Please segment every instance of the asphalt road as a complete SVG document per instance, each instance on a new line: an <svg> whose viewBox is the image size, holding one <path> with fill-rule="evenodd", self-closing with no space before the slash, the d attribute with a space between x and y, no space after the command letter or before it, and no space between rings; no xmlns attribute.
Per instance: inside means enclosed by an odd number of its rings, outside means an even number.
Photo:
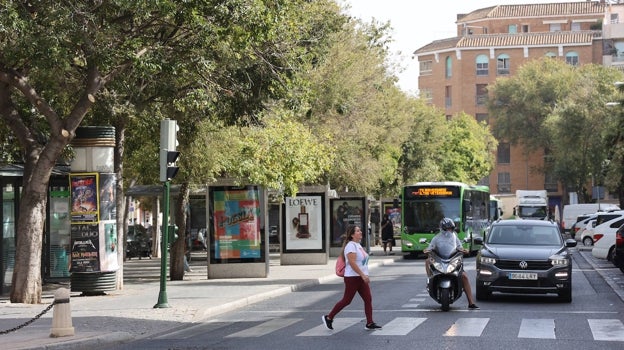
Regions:
<svg viewBox="0 0 624 350"><path fill-rule="evenodd" d="M313 349L321 348L343 349L386 349L409 348L462 349L470 348L487 349L620 349L624 348L624 304L620 296L624 275L609 263L593 259L589 250L574 251L573 282L573 303L560 303L555 296L496 295L490 300L479 303L481 310L468 310L465 296L458 300L448 312L441 312L437 303L426 294L423 260L400 260L393 264L382 266L371 271L375 321L383 326L383 330L369 331L364 329L363 306L359 296L335 318L334 331L326 330L321 323L321 316L329 311L342 294L342 281L335 280L272 299L264 301L172 333L163 334L114 348L119 349ZM465 264L470 277L474 280L474 258L467 258Z"/></svg>

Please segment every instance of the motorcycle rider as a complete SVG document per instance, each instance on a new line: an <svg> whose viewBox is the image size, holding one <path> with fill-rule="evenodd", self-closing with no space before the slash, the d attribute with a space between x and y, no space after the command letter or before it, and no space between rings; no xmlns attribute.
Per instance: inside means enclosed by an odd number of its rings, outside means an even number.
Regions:
<svg viewBox="0 0 624 350"><path fill-rule="evenodd" d="M440 255L449 256L455 249L465 254L469 252L464 247L454 231L455 225L452 219L448 218L443 218L440 222L440 232L434 236L429 245L423 252L426 254L433 250L437 250ZM462 270L462 280L463 288L469 303L468 309L480 309L474 302L471 290L471 288L467 273ZM427 276L431 276L430 267L428 261L425 264Z"/></svg>

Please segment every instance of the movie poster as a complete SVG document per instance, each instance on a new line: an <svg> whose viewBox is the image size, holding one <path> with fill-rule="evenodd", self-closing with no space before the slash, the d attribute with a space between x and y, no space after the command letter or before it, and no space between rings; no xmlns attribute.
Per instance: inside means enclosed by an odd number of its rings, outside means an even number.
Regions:
<svg viewBox="0 0 624 350"><path fill-rule="evenodd" d="M286 234L285 247L286 250L319 250L323 248L322 206L323 196L299 196L295 197L285 197L285 215L286 221L285 230Z"/></svg>
<svg viewBox="0 0 624 350"><path fill-rule="evenodd" d="M235 187L223 186L225 187L215 187L212 191L212 207L214 211L214 229L213 246L215 259L252 259L261 258L261 221L260 192L257 186Z"/></svg>
<svg viewBox="0 0 624 350"><path fill-rule="evenodd" d="M71 223L96 223L99 221L98 210L98 173L85 173L81 174L69 174L71 197Z"/></svg>

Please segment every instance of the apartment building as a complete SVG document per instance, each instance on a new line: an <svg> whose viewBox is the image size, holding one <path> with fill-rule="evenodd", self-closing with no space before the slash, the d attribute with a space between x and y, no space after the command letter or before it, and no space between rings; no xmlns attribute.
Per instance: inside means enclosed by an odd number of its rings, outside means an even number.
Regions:
<svg viewBox="0 0 624 350"><path fill-rule="evenodd" d="M615 65L624 64L624 25L620 26L619 21L624 20L623 4L611 4L602 0L577 2L516 5L501 5L478 9L469 13L457 15L457 36L434 41L418 49L414 53L419 62L419 85L420 95L434 105L445 110L448 118L462 111L475 117L479 121L494 122L486 107L487 87L498 78L514 75L520 67L528 61L546 56L563 60L572 65L580 65L589 63ZM521 145L514 146L504 140L499 140L495 168L489 176L479 183L490 186L492 194L513 195L517 189L548 190L550 207L561 206L568 203L567 192L553 177L538 170L542 168L545 157L543 150L527 154Z"/></svg>

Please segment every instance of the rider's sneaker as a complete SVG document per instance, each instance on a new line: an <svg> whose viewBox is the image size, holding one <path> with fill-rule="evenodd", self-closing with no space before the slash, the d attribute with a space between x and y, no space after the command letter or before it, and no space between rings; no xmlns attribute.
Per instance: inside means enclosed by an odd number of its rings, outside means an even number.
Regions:
<svg viewBox="0 0 624 350"><path fill-rule="evenodd" d="M472 310L476 310L481 309L475 304L471 304L467 307Z"/></svg>

